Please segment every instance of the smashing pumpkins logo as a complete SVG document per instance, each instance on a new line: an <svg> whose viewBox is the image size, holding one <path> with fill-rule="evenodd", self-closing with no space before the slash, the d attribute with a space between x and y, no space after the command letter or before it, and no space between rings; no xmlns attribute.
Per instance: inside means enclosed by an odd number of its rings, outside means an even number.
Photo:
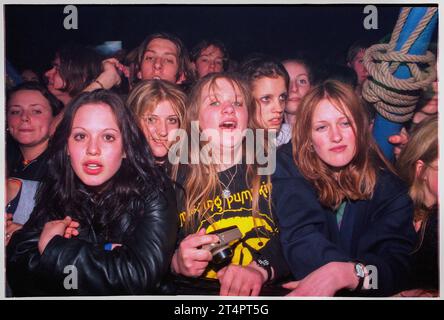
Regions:
<svg viewBox="0 0 444 320"><path fill-rule="evenodd" d="M256 217L252 217L252 195L251 190L247 189L238 192L225 199L218 196L213 199L208 200L204 207L210 214L209 218L201 221L197 228L196 232L202 228L206 228L206 232L210 233L230 227L237 226L242 234L242 238L232 246L233 252L231 263L244 266L248 265L253 259L253 252L261 250L269 241L268 235L272 234L276 232L276 228L271 217L267 214L259 212ZM268 201L269 195L269 191L264 181L259 191L260 197ZM217 279L216 271L210 266L202 277ZM184 222L186 214L183 211L180 215L182 225ZM194 213L196 215L197 209Z"/></svg>

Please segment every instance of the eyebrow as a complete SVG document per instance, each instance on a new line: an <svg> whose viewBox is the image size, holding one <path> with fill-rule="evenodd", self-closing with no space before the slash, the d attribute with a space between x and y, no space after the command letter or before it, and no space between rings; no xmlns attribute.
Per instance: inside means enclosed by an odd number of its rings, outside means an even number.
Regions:
<svg viewBox="0 0 444 320"><path fill-rule="evenodd" d="M33 104L31 104L29 105L33 107L36 106L44 107L44 105L37 103ZM23 107L23 105L17 104L13 104L13 105L8 106L10 107Z"/></svg>
<svg viewBox="0 0 444 320"><path fill-rule="evenodd" d="M175 53L171 52L166 52L162 54L165 55L171 55L175 57L177 57L177 55ZM158 54L157 51L151 50L152 49L149 49L145 50L144 54L148 52Z"/></svg>
<svg viewBox="0 0 444 320"><path fill-rule="evenodd" d="M118 132L120 132L120 130L112 128L106 128L100 131L103 131L110 130ZM72 127L71 131L72 130L77 129L81 129L85 131L89 131L83 127Z"/></svg>

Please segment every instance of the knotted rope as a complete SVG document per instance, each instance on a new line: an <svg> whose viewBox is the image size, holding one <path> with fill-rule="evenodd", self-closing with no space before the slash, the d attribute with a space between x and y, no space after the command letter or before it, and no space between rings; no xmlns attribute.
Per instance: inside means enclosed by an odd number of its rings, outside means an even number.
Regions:
<svg viewBox="0 0 444 320"><path fill-rule="evenodd" d="M394 51L397 42L402 29L410 12L411 7L404 7L401 12L392 34L391 41L387 44L376 44L367 49L364 58L364 64L372 78L364 82L362 93L364 99L373 104L380 115L393 122L402 123L411 119L420 96L421 90L429 85L436 79L435 56L428 50L425 55L415 55L407 54L413 44L426 27L437 11L436 7L427 9L427 11L420 22L399 51ZM402 63L410 68L411 77L407 79L398 79L392 75ZM421 69L417 64L428 65Z"/></svg>

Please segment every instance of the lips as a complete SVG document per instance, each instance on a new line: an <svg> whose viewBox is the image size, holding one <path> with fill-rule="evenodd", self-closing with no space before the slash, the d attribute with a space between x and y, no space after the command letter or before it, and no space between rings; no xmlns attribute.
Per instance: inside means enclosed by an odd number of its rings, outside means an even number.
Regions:
<svg viewBox="0 0 444 320"><path fill-rule="evenodd" d="M237 119L226 119L222 121L221 121L219 125L219 127L223 130L233 130L237 128Z"/></svg>
<svg viewBox="0 0 444 320"><path fill-rule="evenodd" d="M280 125L282 122L283 118L281 117L277 118L273 118L270 120L268 121L273 125Z"/></svg>
<svg viewBox="0 0 444 320"><path fill-rule="evenodd" d="M102 164L100 162L96 161L88 161L84 163L83 163L82 167L84 172L89 175L98 175L102 172L104 168Z"/></svg>
<svg viewBox="0 0 444 320"><path fill-rule="evenodd" d="M337 153L340 153L344 151L347 147L346 145L340 145L342 146L337 146L329 149L329 151Z"/></svg>

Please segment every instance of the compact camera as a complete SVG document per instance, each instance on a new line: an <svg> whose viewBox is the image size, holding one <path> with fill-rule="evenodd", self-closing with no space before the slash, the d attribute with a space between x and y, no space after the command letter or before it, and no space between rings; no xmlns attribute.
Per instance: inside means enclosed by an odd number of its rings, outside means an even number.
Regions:
<svg viewBox="0 0 444 320"><path fill-rule="evenodd" d="M212 254L213 258L212 263L219 265L231 260L234 252L230 245L233 241L237 241L242 238L242 234L237 226L235 226L219 230L209 234L214 234L218 236L219 240L218 242L202 246L203 249L209 250Z"/></svg>

